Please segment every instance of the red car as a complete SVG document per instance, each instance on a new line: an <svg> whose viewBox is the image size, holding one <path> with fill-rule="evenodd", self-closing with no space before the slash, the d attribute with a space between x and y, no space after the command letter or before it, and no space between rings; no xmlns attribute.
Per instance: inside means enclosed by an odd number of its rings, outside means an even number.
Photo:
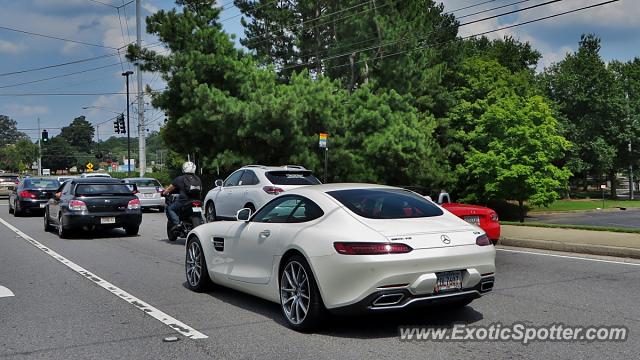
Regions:
<svg viewBox="0 0 640 360"><path fill-rule="evenodd" d="M438 204L455 215L470 223L478 226L484 230L495 246L500 237L500 226L497 213L493 210L489 208L475 205L456 203L451 202L449 194L443 191L438 197Z"/></svg>

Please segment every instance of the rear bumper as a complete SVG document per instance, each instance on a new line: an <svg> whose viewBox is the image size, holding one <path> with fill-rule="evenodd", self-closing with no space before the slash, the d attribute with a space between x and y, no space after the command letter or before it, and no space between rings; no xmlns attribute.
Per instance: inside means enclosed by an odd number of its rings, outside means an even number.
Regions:
<svg viewBox="0 0 640 360"><path fill-rule="evenodd" d="M153 208L162 207L166 206L165 200L166 199L162 197L156 198L150 198L138 197L139 200L142 208Z"/></svg>
<svg viewBox="0 0 640 360"><path fill-rule="evenodd" d="M87 227L112 228L139 226L142 221L142 214L139 212L115 213L110 212L108 213L68 213L63 215L63 223L65 229L70 229ZM102 218L115 218L115 222L107 224L102 222Z"/></svg>
<svg viewBox="0 0 640 360"><path fill-rule="evenodd" d="M499 240L500 236L500 226L499 222L492 222L488 224L483 224L481 227L485 232L489 238L490 239L495 241Z"/></svg>
<svg viewBox="0 0 640 360"><path fill-rule="evenodd" d="M48 199L20 199L19 202L20 209L24 211L34 211L32 210L44 211L44 206L48 203Z"/></svg>

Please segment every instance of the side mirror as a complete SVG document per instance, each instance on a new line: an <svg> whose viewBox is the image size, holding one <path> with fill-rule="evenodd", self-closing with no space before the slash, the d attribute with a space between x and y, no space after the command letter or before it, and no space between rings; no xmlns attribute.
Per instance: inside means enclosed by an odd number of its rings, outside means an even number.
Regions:
<svg viewBox="0 0 640 360"><path fill-rule="evenodd" d="M223 185L223 180L219 179L216 179L214 183L216 187L222 187Z"/></svg>
<svg viewBox="0 0 640 360"><path fill-rule="evenodd" d="M237 221L248 221L251 216L251 209L247 208L240 209L242 210L237 211L236 216Z"/></svg>

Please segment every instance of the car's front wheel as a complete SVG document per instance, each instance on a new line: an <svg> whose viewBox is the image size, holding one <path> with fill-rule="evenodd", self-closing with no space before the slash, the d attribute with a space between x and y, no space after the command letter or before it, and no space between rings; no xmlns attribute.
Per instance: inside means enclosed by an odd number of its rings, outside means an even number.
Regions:
<svg viewBox="0 0 640 360"><path fill-rule="evenodd" d="M205 211L206 218L206 222L211 222L216 221L216 217L215 206L213 202L211 201L209 201L206 206Z"/></svg>
<svg viewBox="0 0 640 360"><path fill-rule="evenodd" d="M280 275L280 296L281 308L288 325L294 330L306 332L317 328L321 323L321 319L326 311L315 280L312 272L306 260L301 255L294 255L286 260Z"/></svg>
<svg viewBox="0 0 640 360"><path fill-rule="evenodd" d="M208 289L211 285L211 280L208 273L206 262L200 241L196 236L192 236L188 241L186 249L185 268L187 283L187 287L192 290L198 292L202 292Z"/></svg>

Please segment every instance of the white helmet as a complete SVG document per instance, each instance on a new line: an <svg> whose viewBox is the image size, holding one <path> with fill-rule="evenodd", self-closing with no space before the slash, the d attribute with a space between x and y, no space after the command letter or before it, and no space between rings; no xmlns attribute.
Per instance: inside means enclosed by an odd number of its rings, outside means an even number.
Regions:
<svg viewBox="0 0 640 360"><path fill-rule="evenodd" d="M185 162L182 166L182 172L186 174L194 174L196 170L196 166L193 162L187 161L189 162Z"/></svg>

